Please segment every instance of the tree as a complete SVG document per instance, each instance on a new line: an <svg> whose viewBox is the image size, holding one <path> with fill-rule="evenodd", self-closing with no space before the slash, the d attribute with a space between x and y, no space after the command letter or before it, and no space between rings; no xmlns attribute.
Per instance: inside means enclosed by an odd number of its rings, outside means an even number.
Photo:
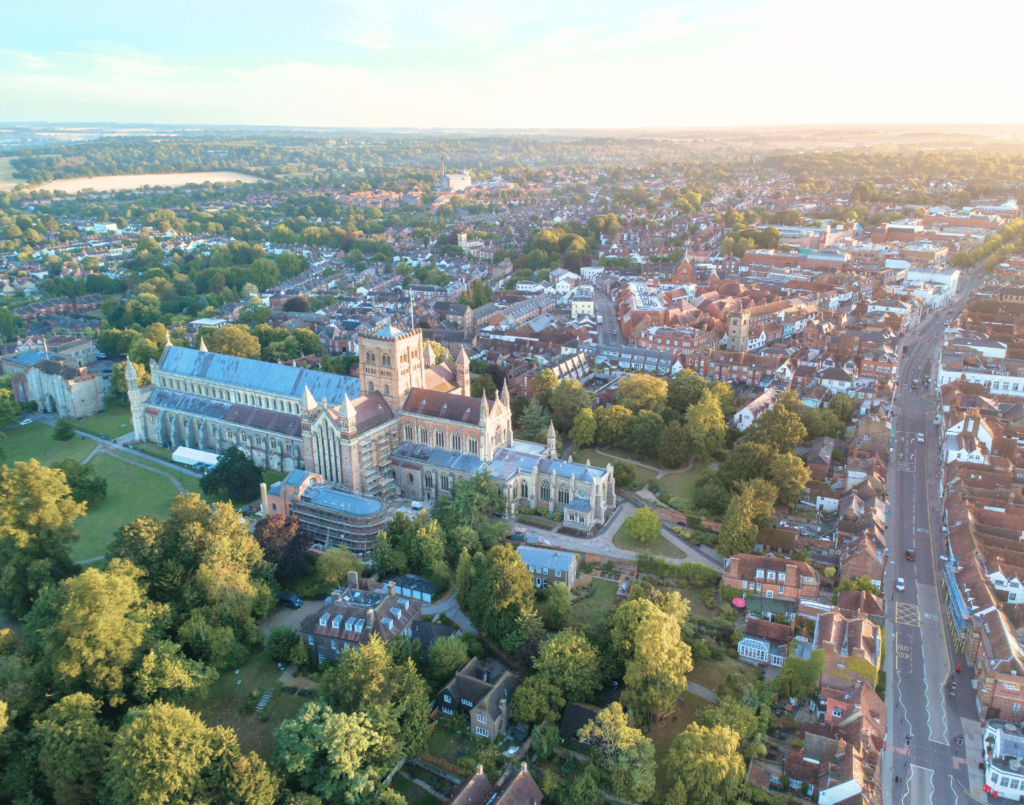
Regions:
<svg viewBox="0 0 1024 805"><path fill-rule="evenodd" d="M779 452L790 452L799 444L807 438L807 432L798 415L792 412L782 405L776 405L759 416L747 431L746 436L751 441L768 445L775 448Z"/></svg>
<svg viewBox="0 0 1024 805"><path fill-rule="evenodd" d="M150 705L130 709L113 740L107 764L104 793L104 800L112 805L184 805L203 800L207 788L204 781L215 758L236 742L233 734L225 728L212 729L206 726L197 715L187 709L159 702Z"/></svg>
<svg viewBox="0 0 1024 805"><path fill-rule="evenodd" d="M428 648L428 666L430 676L435 685L440 685L445 683L453 677L456 672L468 662L468 654L465 643L457 636L441 637L433 641Z"/></svg>
<svg viewBox="0 0 1024 805"><path fill-rule="evenodd" d="M127 394L127 382L125 376L126 363L122 362L114 365L111 372L109 389L107 395L107 401L114 405L126 406L129 402ZM148 386L151 382L151 377L148 368L142 364L133 364L138 376L138 383L140 387Z"/></svg>
<svg viewBox="0 0 1024 805"><path fill-rule="evenodd" d="M451 357L451 354L449 350L438 342L430 340L424 340L424 346L429 346L434 356L435 362L439 364Z"/></svg>
<svg viewBox="0 0 1024 805"><path fill-rule="evenodd" d="M345 548L333 548L325 551L316 559L316 576L317 588L325 593L337 589L341 589L347 586L349 572L354 571L359 574L363 568L362 562L352 552Z"/></svg>
<svg viewBox="0 0 1024 805"><path fill-rule="evenodd" d="M90 568L79 576L61 583L58 596L53 604L54 618L45 635L44 659L54 684L60 690L70 692L84 690L116 707L127 700L131 672L141 657L142 644L149 625L144 594L138 584L139 570L123 560L114 559L105 572Z"/></svg>
<svg viewBox="0 0 1024 805"><path fill-rule="evenodd" d="M77 518L86 515L86 505L73 500L62 471L42 466L33 459L26 463L17 462L12 466L0 466L0 554L5 558L0 570L0 607L19 619L24 616L42 591L74 573L76 569L70 558L70 547L79 538L72 525Z"/></svg>
<svg viewBox="0 0 1024 805"><path fill-rule="evenodd" d="M58 701L35 726L34 735L39 745L39 767L53 792L55 801L71 805L94 802L102 784L113 734L99 719L102 702L85 693L74 693Z"/></svg>
<svg viewBox="0 0 1024 805"><path fill-rule="evenodd" d="M94 468L86 466L75 460L69 458L57 463L53 467L63 472L73 499L77 502L95 505L107 497L107 481L98 475Z"/></svg>
<svg viewBox="0 0 1024 805"><path fill-rule="evenodd" d="M658 411L665 405L667 398L668 384L660 378L644 373L636 373L625 377L619 382L616 399L616 403L627 408L634 414L644 411Z"/></svg>
<svg viewBox="0 0 1024 805"><path fill-rule="evenodd" d="M253 533L256 540L264 552L267 561L275 563L277 576L281 581L297 578L305 574L308 569L306 538L300 534L298 518L293 515L272 514L261 519L257 522Z"/></svg>
<svg viewBox="0 0 1024 805"><path fill-rule="evenodd" d="M606 445L623 445L629 433L629 424L632 417L632 412L623 406L614 405L602 408L598 408L595 414L596 426L595 440L597 444Z"/></svg>
<svg viewBox="0 0 1024 805"><path fill-rule="evenodd" d="M469 614L474 623L482 628L493 639L498 640L506 651L513 651L519 647L516 628L519 614L531 604L534 598L532 577L512 545L500 544L490 549L485 555L485 561L477 576L470 598Z"/></svg>
<svg viewBox="0 0 1024 805"><path fill-rule="evenodd" d="M755 544L758 530L765 525L771 517L777 494L777 487L762 479L740 482L738 493L731 500L722 523L717 549L722 556L729 556L750 552Z"/></svg>
<svg viewBox="0 0 1024 805"><path fill-rule="evenodd" d="M644 614L634 632L632 642L632 655L625 665L623 702L641 717L649 720L667 711L686 689L686 676L693 668L690 646L681 640L680 622L678 618L655 607Z"/></svg>
<svg viewBox="0 0 1024 805"><path fill-rule="evenodd" d="M282 310L289 312L308 312L311 307L309 299L303 295L299 295L287 299L282 306Z"/></svg>
<svg viewBox="0 0 1024 805"><path fill-rule="evenodd" d="M727 428L719 401L710 390L705 390L698 402L687 409L683 430L688 451L695 455L698 460L705 461L711 458L724 447Z"/></svg>
<svg viewBox="0 0 1024 805"><path fill-rule="evenodd" d="M632 490L636 484L635 475L635 469L631 463L615 459L610 462L612 467L616 485L624 489Z"/></svg>
<svg viewBox="0 0 1024 805"><path fill-rule="evenodd" d="M260 485L263 479L262 471L238 447L230 446L222 454L216 466L200 479L200 487L206 495L215 495L223 490L233 500L240 504L251 502L260 496Z"/></svg>
<svg viewBox="0 0 1024 805"><path fill-rule="evenodd" d="M574 419L572 428L569 433L569 437L576 446L580 448L584 448L593 444L596 432L596 421L593 411L588 407L580 410Z"/></svg>
<svg viewBox="0 0 1024 805"><path fill-rule="evenodd" d="M14 424L20 414L21 410L19 404L14 400L10 388L0 389L0 428L5 428Z"/></svg>
<svg viewBox="0 0 1024 805"><path fill-rule="evenodd" d="M557 377L551 369L543 369L533 377L532 390L533 388L533 396L543 405L548 406L551 394L559 384Z"/></svg>
<svg viewBox="0 0 1024 805"><path fill-rule="evenodd" d="M598 764L611 781L611 790L616 796L638 802L645 802L653 796L655 790L656 764L654 743L638 729L629 725L629 719L619 703L615 702L603 710L579 731L579 740L593 746L598 752Z"/></svg>
<svg viewBox="0 0 1024 805"><path fill-rule="evenodd" d="M207 349L211 352L238 357L258 360L261 355L261 347L259 341L246 327L237 325L225 325L218 328L203 328L201 334Z"/></svg>
<svg viewBox="0 0 1024 805"><path fill-rule="evenodd" d="M140 363L146 365L150 365L150 361L159 359L164 345L166 341L158 344L141 334L132 339L128 355L129 360L136 364Z"/></svg>
<svg viewBox="0 0 1024 805"><path fill-rule="evenodd" d="M581 410L590 406L591 398L580 382L574 379L566 379L559 383L557 387L550 393L549 400L552 411L555 426L560 432L565 433L573 426L575 418Z"/></svg>
<svg viewBox="0 0 1024 805"><path fill-rule="evenodd" d="M557 720L566 704L566 700L559 682L546 675L534 675L527 678L514 692L511 701L511 713L514 720L519 723L534 724Z"/></svg>
<svg viewBox="0 0 1024 805"><path fill-rule="evenodd" d="M854 403L847 395L840 393L834 396L829 402L829 408L838 418L843 425L848 422L854 408Z"/></svg>
<svg viewBox="0 0 1024 805"><path fill-rule="evenodd" d="M596 650L582 633L575 629L568 629L560 632L549 638L542 644L540 654L535 662L535 669L560 689L564 697L570 701L587 701L600 688L601 680L600 668Z"/></svg>
<svg viewBox="0 0 1024 805"><path fill-rule="evenodd" d="M749 706L733 696L722 695L716 704L705 708L698 714L697 723L706 727L725 726L736 732L740 740L741 752L748 761L754 752L754 743L760 744L763 740L762 725L758 715L758 704L756 694L754 698L754 706ZM770 713L769 705L764 705L765 710Z"/></svg>
<svg viewBox="0 0 1024 805"><path fill-rule="evenodd" d="M552 418L551 411L541 404L539 397L534 395L518 418L518 433L521 438L531 441L539 441L543 442L546 438L547 430Z"/></svg>
<svg viewBox="0 0 1024 805"><path fill-rule="evenodd" d="M811 479L810 470L802 460L792 453L783 453L775 455L772 459L766 479L777 488L777 500L779 504L791 508L795 507L803 497L804 491Z"/></svg>
<svg viewBox="0 0 1024 805"><path fill-rule="evenodd" d="M662 465L667 469L676 469L681 468L688 456L686 437L683 427L677 420L669 424L662 433L657 449L658 457Z"/></svg>
<svg viewBox="0 0 1024 805"><path fill-rule="evenodd" d="M673 742L665 762L669 782L673 787L669 799L674 803L685 803L689 805L730 805L736 801L744 776L745 769L742 756L738 751L740 739L736 732L726 726L705 727L692 722Z"/></svg>
<svg viewBox="0 0 1024 805"><path fill-rule="evenodd" d="M272 314L272 310L258 298L255 297L248 300L239 311L238 316L239 323L253 327L263 324L269 323Z"/></svg>
<svg viewBox="0 0 1024 805"><path fill-rule="evenodd" d="M53 432L53 439L61 441L68 441L74 438L76 434L76 430L74 420L65 417L61 417L56 421Z"/></svg>
<svg viewBox="0 0 1024 805"><path fill-rule="evenodd" d="M469 612L470 598L476 581L473 563L469 550L464 548L460 554L456 573L455 594L456 600L462 612Z"/></svg>
<svg viewBox="0 0 1024 805"><path fill-rule="evenodd" d="M301 642L299 634L292 628L285 625L280 625L271 630L267 637L266 645L272 659L279 663L289 663L294 649L297 643Z"/></svg>
<svg viewBox="0 0 1024 805"><path fill-rule="evenodd" d="M626 518L622 526L627 536L641 543L653 542L660 534L662 526L661 520L653 510L648 508L640 508L632 515Z"/></svg>
<svg viewBox="0 0 1024 805"><path fill-rule="evenodd" d="M548 587L547 597L539 607L539 612L545 626L552 630L560 630L573 621L573 613L570 592L566 584L558 581Z"/></svg>
<svg viewBox="0 0 1024 805"><path fill-rule="evenodd" d="M854 579L843 579L835 589L834 594L837 600L838 593L846 591L861 591L869 593L876 596L881 597L882 593L875 585L873 581L867 576L862 576Z"/></svg>
<svg viewBox="0 0 1024 805"><path fill-rule="evenodd" d="M631 418L629 432L625 445L630 450L643 456L650 457L656 455L665 429L665 423L660 415L652 411L642 411Z"/></svg>
<svg viewBox="0 0 1024 805"><path fill-rule="evenodd" d="M532 745L537 753L538 760L545 761L551 758L554 754L554 750L560 746L561 738L557 724L545 723L534 727L531 732Z"/></svg>

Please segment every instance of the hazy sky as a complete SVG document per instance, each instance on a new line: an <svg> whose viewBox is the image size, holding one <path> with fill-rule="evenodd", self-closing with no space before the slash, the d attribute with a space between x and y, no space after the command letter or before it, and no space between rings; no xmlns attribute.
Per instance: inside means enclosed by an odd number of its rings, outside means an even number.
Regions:
<svg viewBox="0 0 1024 805"><path fill-rule="evenodd" d="M598 127L699 126L814 123L1024 123L1017 61L1024 0L959 1L863 0L855 4L802 0L678 0L672 3L534 0L508 2L328 0L281 2L221 0L49 2L6 2L0 26L0 120L389 127Z"/></svg>

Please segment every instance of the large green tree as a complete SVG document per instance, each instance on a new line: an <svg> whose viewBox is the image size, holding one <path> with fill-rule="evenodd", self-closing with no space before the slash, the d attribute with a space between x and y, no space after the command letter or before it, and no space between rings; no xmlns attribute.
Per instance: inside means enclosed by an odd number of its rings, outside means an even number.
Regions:
<svg viewBox="0 0 1024 805"><path fill-rule="evenodd" d="M98 474L94 468L83 464L73 459L69 458L52 465L63 472L73 498L77 502L95 505L105 499L107 495L107 481Z"/></svg>
<svg viewBox="0 0 1024 805"><path fill-rule="evenodd" d="M497 640L506 650L513 651L519 648L517 624L519 616L534 600L534 591L532 577L513 546L501 543L482 555L483 561L476 573L477 577L470 595L470 616L474 623L483 629L493 639Z"/></svg>
<svg viewBox="0 0 1024 805"><path fill-rule="evenodd" d="M579 740L594 747L598 754L598 764L609 780L611 793L635 802L645 802L653 796L655 791L656 764L654 743L638 729L630 725L628 717L619 703L615 702L598 713L596 717L579 731Z"/></svg>
<svg viewBox="0 0 1024 805"><path fill-rule="evenodd" d="M790 452L807 438L807 432L799 416L784 406L778 404L760 415L746 432L746 438L751 441L769 445L779 452Z"/></svg>
<svg viewBox="0 0 1024 805"><path fill-rule="evenodd" d="M681 414L685 414L689 407L699 402L704 392L708 388L708 384L699 374L689 369L684 369L673 376L667 387L667 404Z"/></svg>
<svg viewBox="0 0 1024 805"><path fill-rule="evenodd" d="M698 460L705 461L713 457L725 445L726 427L725 419L719 401L710 390L705 390L697 403L690 406L686 411L683 429L688 451L696 456Z"/></svg>
<svg viewBox="0 0 1024 805"><path fill-rule="evenodd" d="M229 324L218 328L203 328L201 334L203 342L209 351L230 356L259 360L261 356L261 348L259 340L251 333L247 327Z"/></svg>
<svg viewBox="0 0 1024 805"><path fill-rule="evenodd" d="M705 727L691 723L673 742L664 764L672 789L669 800L680 805L731 805L736 802L745 774L744 759L739 752L740 736L727 726Z"/></svg>
<svg viewBox="0 0 1024 805"><path fill-rule="evenodd" d="M0 607L19 619L28 612L34 600L42 591L74 573L76 569L70 558L70 548L79 538L73 527L74 520L86 514L85 503L75 503L62 471L42 466L33 459L26 463L18 462L0 467L0 553L4 558L0 571Z"/></svg>
<svg viewBox="0 0 1024 805"><path fill-rule="evenodd" d="M540 654L535 662L535 668L539 674L546 677L561 690L564 697L570 701L588 701L599 688L601 683L600 665L597 652L584 635L575 629L566 629L549 638L542 644Z"/></svg>
<svg viewBox="0 0 1024 805"><path fill-rule="evenodd" d="M588 408L582 408L573 421L573 426L569 433L569 437L577 447L584 448L590 446L594 441L596 433L596 420L592 409Z"/></svg>
<svg viewBox="0 0 1024 805"><path fill-rule="evenodd" d="M579 381L572 379L566 379L561 381L551 393L549 399L555 426L561 433L566 433L572 428L575 419L579 412L591 405L591 397Z"/></svg>
<svg viewBox="0 0 1024 805"><path fill-rule="evenodd" d="M626 376L619 382L616 398L616 403L629 409L635 415L641 411L659 411L666 403L668 391L668 384L663 379L644 373L637 373Z"/></svg>
<svg viewBox="0 0 1024 805"><path fill-rule="evenodd" d="M642 543L653 542L660 534L662 526L661 520L653 510L648 508L640 508L634 514L626 518L622 527L628 537Z"/></svg>
<svg viewBox="0 0 1024 805"><path fill-rule="evenodd" d="M755 544L758 530L767 524L771 517L777 494L777 487L762 479L740 482L738 492L731 500L722 523L717 549L721 555L726 556L750 552Z"/></svg>
<svg viewBox="0 0 1024 805"><path fill-rule="evenodd" d="M223 491L238 505L246 504L260 497L260 485L263 480L262 471L238 448L232 445L223 452L215 467L207 472L200 480L200 487L205 494L213 495Z"/></svg>
<svg viewBox="0 0 1024 805"><path fill-rule="evenodd" d="M602 445L623 445L630 432L630 421L632 417L632 412L624 406L614 405L608 407L598 408L595 415L596 425L595 443Z"/></svg>
<svg viewBox="0 0 1024 805"><path fill-rule="evenodd" d="M57 802L75 805L94 802L102 785L113 734L100 720L101 702L86 693L74 693L58 701L35 726L34 735L39 745L39 766Z"/></svg>

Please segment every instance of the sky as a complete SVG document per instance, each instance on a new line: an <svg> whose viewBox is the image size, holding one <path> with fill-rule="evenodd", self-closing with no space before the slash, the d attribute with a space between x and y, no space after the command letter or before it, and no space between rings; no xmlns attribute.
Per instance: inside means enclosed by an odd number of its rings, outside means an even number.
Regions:
<svg viewBox="0 0 1024 805"><path fill-rule="evenodd" d="M422 0L267 2L263 0L177 0L6 3L0 22L0 121L430 128L632 128L815 124L1024 123L1017 62L1023 0L948 1L864 0L851 5L808 0L677 0L673 3L557 0Z"/></svg>

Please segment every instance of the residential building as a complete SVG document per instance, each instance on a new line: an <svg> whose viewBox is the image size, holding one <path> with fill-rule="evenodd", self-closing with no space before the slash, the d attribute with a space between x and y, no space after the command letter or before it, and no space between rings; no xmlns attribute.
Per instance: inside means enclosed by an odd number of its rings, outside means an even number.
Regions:
<svg viewBox="0 0 1024 805"><path fill-rule="evenodd" d="M509 724L509 709L512 694L521 682L521 678L511 671L489 665L475 657L459 670L448 684L438 694L438 707L443 715L452 715L456 713L465 713L469 715L471 733L477 737L492 741L506 732Z"/></svg>
<svg viewBox="0 0 1024 805"><path fill-rule="evenodd" d="M525 546L518 546L517 551L521 560L528 568L536 588L546 589L550 583L563 582L570 590L574 586L577 572L578 557L576 553L556 550L550 550Z"/></svg>

